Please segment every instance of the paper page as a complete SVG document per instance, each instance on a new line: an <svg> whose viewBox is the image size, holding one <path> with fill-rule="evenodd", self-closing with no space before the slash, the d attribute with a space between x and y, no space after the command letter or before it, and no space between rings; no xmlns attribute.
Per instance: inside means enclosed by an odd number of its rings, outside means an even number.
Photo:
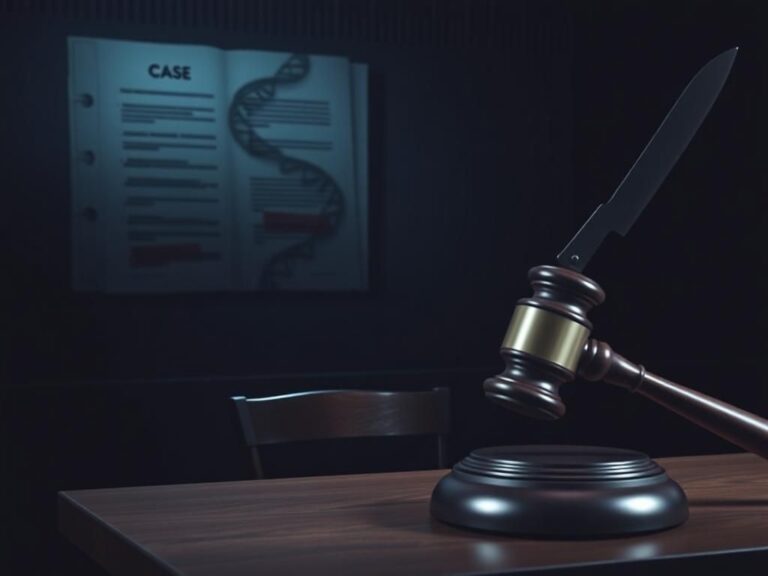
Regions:
<svg viewBox="0 0 768 576"><path fill-rule="evenodd" d="M366 286L360 231L360 213L356 184L350 63L346 58L325 56L255 51L233 51L226 53L227 93L230 102L235 196L237 201L240 270L243 288L249 289L284 290L359 290Z"/></svg>
<svg viewBox="0 0 768 576"><path fill-rule="evenodd" d="M75 289L124 292L153 291L219 290L232 288L232 254L233 218L229 178L229 137L226 127L226 100L222 97L223 79L222 52L211 47L120 41L73 37L69 39L73 202L73 282Z"/></svg>

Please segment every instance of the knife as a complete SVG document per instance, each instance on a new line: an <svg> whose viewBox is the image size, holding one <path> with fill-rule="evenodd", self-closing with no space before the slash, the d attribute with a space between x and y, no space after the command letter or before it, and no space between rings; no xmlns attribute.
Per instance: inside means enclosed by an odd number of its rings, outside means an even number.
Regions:
<svg viewBox="0 0 768 576"><path fill-rule="evenodd" d="M608 201L599 205L557 257L558 265L581 272L609 233L614 231L624 237L647 204L661 185L693 137L719 95L732 67L739 47L735 47L718 55L700 69L687 85L651 139Z"/></svg>

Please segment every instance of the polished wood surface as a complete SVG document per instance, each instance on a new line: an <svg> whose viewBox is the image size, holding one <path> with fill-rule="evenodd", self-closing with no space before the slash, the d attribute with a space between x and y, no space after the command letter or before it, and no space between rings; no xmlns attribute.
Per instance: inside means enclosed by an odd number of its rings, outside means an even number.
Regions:
<svg viewBox="0 0 768 576"><path fill-rule="evenodd" d="M749 454L659 459L659 463L682 485L690 501L690 520L683 526L664 532L619 539L575 541L539 541L463 531L431 520L428 509L431 490L445 471L431 471L75 491L60 493L60 530L70 539L113 574L215 576L301 574L513 574L536 568L635 566L646 560L655 575L664 564L704 558L710 563L725 553L734 558L747 554L762 567L768 566L768 462Z"/></svg>
<svg viewBox="0 0 768 576"><path fill-rule="evenodd" d="M276 396L248 398L240 396L233 397L245 443L250 450L255 478L264 478L265 474L259 449L260 445L313 440L389 436L435 435L437 439L437 467L445 467L445 436L451 429L451 401L449 387L420 391L380 391L347 389L310 391Z"/></svg>

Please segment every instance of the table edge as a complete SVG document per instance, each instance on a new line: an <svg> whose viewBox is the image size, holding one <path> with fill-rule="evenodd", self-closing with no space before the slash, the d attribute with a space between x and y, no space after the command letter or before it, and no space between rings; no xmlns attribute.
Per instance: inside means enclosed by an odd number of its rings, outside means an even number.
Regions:
<svg viewBox="0 0 768 576"><path fill-rule="evenodd" d="M145 576L185 576L181 572L136 542L125 536L122 532L78 502L65 492L59 492L57 505L58 511L58 530L65 538L111 574L130 576L138 574ZM125 560L117 563L112 556L115 551Z"/></svg>

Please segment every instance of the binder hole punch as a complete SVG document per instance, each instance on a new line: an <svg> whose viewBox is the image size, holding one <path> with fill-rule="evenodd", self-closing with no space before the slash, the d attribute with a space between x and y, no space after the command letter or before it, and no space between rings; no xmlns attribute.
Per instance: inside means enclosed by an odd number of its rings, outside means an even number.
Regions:
<svg viewBox="0 0 768 576"><path fill-rule="evenodd" d="M88 108L92 107L94 103L94 96L88 93L84 93L79 96L77 100L83 108Z"/></svg>
<svg viewBox="0 0 768 576"><path fill-rule="evenodd" d="M98 212L93 206L88 206L83 209L82 213L85 219L91 222L97 221L98 217Z"/></svg>
<svg viewBox="0 0 768 576"><path fill-rule="evenodd" d="M85 150L87 151L82 151L79 155L82 162L87 165L93 165L95 162L95 156L94 152L90 150Z"/></svg>

